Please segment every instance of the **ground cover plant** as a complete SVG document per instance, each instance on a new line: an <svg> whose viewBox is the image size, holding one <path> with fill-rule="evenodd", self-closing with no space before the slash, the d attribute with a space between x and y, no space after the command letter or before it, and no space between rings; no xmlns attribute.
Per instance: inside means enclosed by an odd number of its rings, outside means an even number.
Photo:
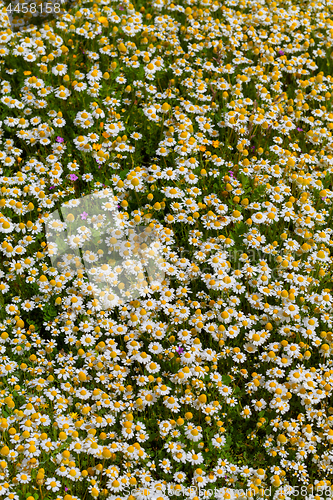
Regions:
<svg viewBox="0 0 333 500"><path fill-rule="evenodd" d="M332 256L332 180L333 168L332 55L333 25L331 1L210 0L98 1L66 4L63 15L37 25L10 26L4 5L0 35L0 213L0 354L0 496L6 500L49 500L213 498L231 498L235 493L283 500L300 497L321 499L330 496L333 476ZM147 226L158 233L164 259L160 264L163 281L148 284L136 299L103 308L84 270L71 266L64 270L53 267L45 228L56 209L77 207L77 199L112 192L123 228ZM82 228L92 216L86 210L81 214Z"/></svg>

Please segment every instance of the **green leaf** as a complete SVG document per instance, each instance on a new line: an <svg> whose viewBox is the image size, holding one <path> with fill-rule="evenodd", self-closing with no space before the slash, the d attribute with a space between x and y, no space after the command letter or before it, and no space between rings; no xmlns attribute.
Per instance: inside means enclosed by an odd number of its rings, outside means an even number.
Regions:
<svg viewBox="0 0 333 500"><path fill-rule="evenodd" d="M229 434L229 436L227 436L226 441L224 448L225 449L229 449L231 446L232 442L232 438Z"/></svg>
<svg viewBox="0 0 333 500"><path fill-rule="evenodd" d="M223 384L228 385L231 383L231 379L229 375L224 375L223 374L222 379Z"/></svg>
<svg viewBox="0 0 333 500"><path fill-rule="evenodd" d="M127 175L129 171L129 169L126 169L122 170L119 174L120 177L123 181Z"/></svg>

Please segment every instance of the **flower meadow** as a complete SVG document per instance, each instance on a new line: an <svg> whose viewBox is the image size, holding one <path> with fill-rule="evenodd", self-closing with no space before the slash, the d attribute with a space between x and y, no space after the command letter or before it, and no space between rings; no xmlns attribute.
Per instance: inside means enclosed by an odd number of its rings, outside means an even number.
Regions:
<svg viewBox="0 0 333 500"><path fill-rule="evenodd" d="M208 0L96 1L79 0L63 7L62 14L40 24L10 24L5 4L1 8L0 49L0 293L0 498L6 500L126 500L219 499L265 497L276 500L332 498L333 491L333 364L332 286L333 110L333 36L332 1ZM55 221L52 227L61 230L72 220L79 201L90 195L102 201L101 213L91 214L87 204L79 217L79 236L70 235L73 252L93 236L88 226L108 232L106 250L87 253L91 264L112 253L119 233L143 227L157 235L163 259L159 261L160 280L147 280L136 297L106 303L98 300L97 287L74 258L68 257L62 266L54 266L45 228L57 210L66 209L67 219ZM111 205L117 208L118 229L108 228L106 215ZM133 255L133 245L129 242L123 255Z"/></svg>

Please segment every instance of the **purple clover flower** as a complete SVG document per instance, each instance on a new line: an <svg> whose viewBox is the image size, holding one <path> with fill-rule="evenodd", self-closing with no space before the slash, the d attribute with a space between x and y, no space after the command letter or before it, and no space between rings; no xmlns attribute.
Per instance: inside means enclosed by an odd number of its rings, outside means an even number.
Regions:
<svg viewBox="0 0 333 500"><path fill-rule="evenodd" d="M279 50L278 53L281 57L282 56L285 54L283 50Z"/></svg>
<svg viewBox="0 0 333 500"><path fill-rule="evenodd" d="M51 186L50 188L49 186L49 190L51 190L55 188L55 186Z"/></svg>
<svg viewBox="0 0 333 500"><path fill-rule="evenodd" d="M297 127L297 131L301 132L302 130L303 132L303 129L299 127Z"/></svg>
<svg viewBox="0 0 333 500"><path fill-rule="evenodd" d="M64 139L62 137L58 136L56 138L56 142L61 143L65 142L64 141Z"/></svg>
<svg viewBox="0 0 333 500"><path fill-rule="evenodd" d="M228 171L228 173L232 176L230 177L234 178L234 172L232 171Z"/></svg>
<svg viewBox="0 0 333 500"><path fill-rule="evenodd" d="M181 346L178 346L176 350L176 351L180 356L184 350Z"/></svg>
<svg viewBox="0 0 333 500"><path fill-rule="evenodd" d="M76 181L78 178L79 177L74 174L70 174L69 177L71 181Z"/></svg>

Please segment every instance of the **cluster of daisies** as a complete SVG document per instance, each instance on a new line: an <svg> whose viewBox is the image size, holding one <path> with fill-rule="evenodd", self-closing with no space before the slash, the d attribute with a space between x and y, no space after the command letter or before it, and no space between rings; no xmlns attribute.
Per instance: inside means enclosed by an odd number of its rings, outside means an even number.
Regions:
<svg viewBox="0 0 333 500"><path fill-rule="evenodd" d="M220 499L260 497L288 500L297 496L319 500L333 495L333 304L332 281L333 115L332 104L333 26L331 1L209 0L94 1L79 0L35 26L31 17L9 17L4 4L0 13L0 416L0 498L6 500L123 500ZM156 251L160 258L147 274L141 258L143 249L151 258ZM155 237L136 249L139 228ZM118 268L120 260L127 265L127 282ZM100 200L94 209L83 200ZM141 284L130 282L135 273Z"/></svg>

